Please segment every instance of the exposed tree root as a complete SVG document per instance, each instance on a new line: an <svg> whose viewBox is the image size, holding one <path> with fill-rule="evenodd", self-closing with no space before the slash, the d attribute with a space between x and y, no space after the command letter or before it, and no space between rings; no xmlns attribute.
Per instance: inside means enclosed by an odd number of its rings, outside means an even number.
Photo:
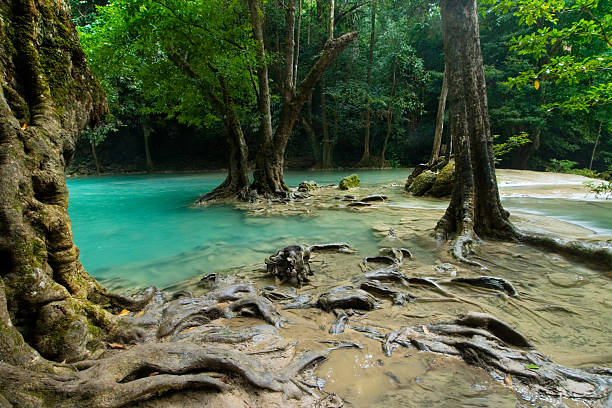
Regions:
<svg viewBox="0 0 612 408"><path fill-rule="evenodd" d="M171 390L210 388L220 391L228 389L228 384L203 373L210 372L229 373L239 375L256 387L276 392L288 392L291 388L288 384L304 367L325 359L329 351L307 352L297 357L287 366L275 373L268 370L252 357L229 350L181 342L177 343L145 344L136 346L112 357L97 361L83 362L80 366L90 366L84 370L68 374L56 375L29 371L0 362L0 384L7 399L19 406L43 406L66 407L84 406L105 408L118 407Z"/></svg>

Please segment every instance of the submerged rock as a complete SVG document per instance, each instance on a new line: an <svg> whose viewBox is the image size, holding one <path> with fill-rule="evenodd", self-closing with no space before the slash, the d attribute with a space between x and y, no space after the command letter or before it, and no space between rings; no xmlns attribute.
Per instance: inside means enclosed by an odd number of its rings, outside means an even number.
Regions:
<svg viewBox="0 0 612 408"><path fill-rule="evenodd" d="M387 196L383 195L375 194L377 195L371 195L360 199L361 202L365 202L365 203L369 202L380 201L385 201L389 198Z"/></svg>
<svg viewBox="0 0 612 408"><path fill-rule="evenodd" d="M436 178L432 188L430 192L434 197L442 197L451 196L455 179L455 161L451 160L440 172Z"/></svg>
<svg viewBox="0 0 612 408"><path fill-rule="evenodd" d="M346 177L341 180L339 184L339 189L343 190L347 190L351 188L358 187L360 186L360 181L356 173L351 175Z"/></svg>
<svg viewBox="0 0 612 408"><path fill-rule="evenodd" d="M427 193L431 189L434 184L437 177L436 173L428 170L423 172L418 176L416 178L410 186L409 191L416 196L421 196Z"/></svg>

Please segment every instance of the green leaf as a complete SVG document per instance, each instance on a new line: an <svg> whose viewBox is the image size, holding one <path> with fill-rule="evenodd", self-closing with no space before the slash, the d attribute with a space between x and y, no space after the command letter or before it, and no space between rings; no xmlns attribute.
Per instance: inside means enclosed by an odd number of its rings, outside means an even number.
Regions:
<svg viewBox="0 0 612 408"><path fill-rule="evenodd" d="M534 364L529 364L525 365L526 370L527 369L531 369L536 370L540 368L538 365Z"/></svg>

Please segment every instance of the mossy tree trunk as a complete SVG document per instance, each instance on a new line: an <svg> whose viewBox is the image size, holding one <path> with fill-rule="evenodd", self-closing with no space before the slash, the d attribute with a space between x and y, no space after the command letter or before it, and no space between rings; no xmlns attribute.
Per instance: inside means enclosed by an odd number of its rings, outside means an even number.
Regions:
<svg viewBox="0 0 612 408"><path fill-rule="evenodd" d="M36 2L32 0L3 0L0 10L2 21L0 28L0 65L3 71L0 104L0 311L3 328L0 334L3 361L11 361L11 354L21 361L38 354L35 349L45 357L61 361L83 358L102 336L117 329L114 317L100 306L112 303L112 298L83 268L79 260L79 251L73 242L70 221L67 213L68 195L64 171L81 130L106 113L105 95L92 76L70 18L69 6L62 0Z"/></svg>

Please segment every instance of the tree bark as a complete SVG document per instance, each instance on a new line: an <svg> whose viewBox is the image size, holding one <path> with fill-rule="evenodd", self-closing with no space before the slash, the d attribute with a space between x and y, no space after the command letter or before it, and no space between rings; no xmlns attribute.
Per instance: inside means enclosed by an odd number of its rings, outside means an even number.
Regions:
<svg viewBox="0 0 612 408"><path fill-rule="evenodd" d="M369 48L367 72L366 75L367 92L368 92L364 117L364 126L365 130L364 137L364 151L362 157L358 166L369 166L370 162L370 137L371 115L371 109L369 100L369 96L371 80L371 75L373 59L373 55L376 38L375 27L376 29L376 14L377 0L373 0L371 8L371 27Z"/></svg>
<svg viewBox="0 0 612 408"><path fill-rule="evenodd" d="M151 131L152 131L150 125L146 122L146 118L145 118L142 126L145 152L147 171L150 173L154 171L154 167L150 151L150 144L149 146Z"/></svg>
<svg viewBox="0 0 612 408"><path fill-rule="evenodd" d="M441 0L441 10L444 40L444 47L448 77L450 120L450 131L455 149L456 177L452 198L448 208L436 227L440 239L454 234L455 238L454 254L461 260L465 260L477 235L483 237L513 238L515 230L508 220L509 213L501 207L494 167L485 81L480 44L476 0Z"/></svg>
<svg viewBox="0 0 612 408"><path fill-rule="evenodd" d="M434 163L437 159L440 153L440 149L443 131L444 121L444 115L446 108L446 102L448 91L448 76L447 71L445 66L442 88L440 94L437 115L433 147L431 155L429 162L430 165Z"/></svg>

